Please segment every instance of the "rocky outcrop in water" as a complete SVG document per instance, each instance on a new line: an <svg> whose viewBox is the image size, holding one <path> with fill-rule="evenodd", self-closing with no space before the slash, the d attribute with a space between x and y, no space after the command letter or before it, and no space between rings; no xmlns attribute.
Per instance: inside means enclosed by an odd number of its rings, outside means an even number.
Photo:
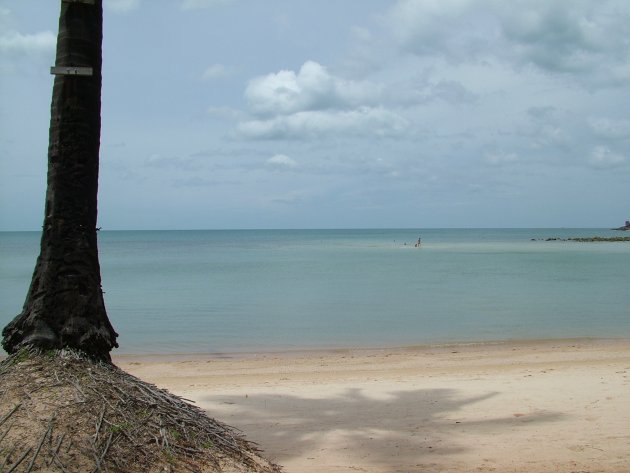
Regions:
<svg viewBox="0 0 630 473"><path fill-rule="evenodd" d="M594 236L592 237L583 237L563 238L551 237L553 238L538 239L532 238L531 241L560 241L567 242L565 241L586 242L630 242L630 237L604 237Z"/></svg>

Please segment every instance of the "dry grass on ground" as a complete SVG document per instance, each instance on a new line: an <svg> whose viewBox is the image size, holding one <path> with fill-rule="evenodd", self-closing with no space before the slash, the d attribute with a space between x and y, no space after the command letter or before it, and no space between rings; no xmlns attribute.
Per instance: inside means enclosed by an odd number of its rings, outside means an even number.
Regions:
<svg viewBox="0 0 630 473"><path fill-rule="evenodd" d="M235 472L276 473L281 470L260 456L258 449L234 429L210 418L200 409L185 400L138 379L112 365L88 360L73 352L54 352L38 354L25 351L0 362L0 472L139 472Z"/></svg>

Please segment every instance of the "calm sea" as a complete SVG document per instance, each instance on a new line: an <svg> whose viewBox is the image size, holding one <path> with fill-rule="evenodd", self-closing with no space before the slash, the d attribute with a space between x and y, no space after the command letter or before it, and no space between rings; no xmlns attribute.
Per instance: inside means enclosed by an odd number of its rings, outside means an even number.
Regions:
<svg viewBox="0 0 630 473"><path fill-rule="evenodd" d="M207 353L341 347L384 347L449 342L562 337L630 337L630 243L584 243L544 240L551 237L618 236L626 234L600 229L480 229L360 230L101 231L99 242L105 300L110 318L120 336L118 353ZM35 232L0 232L0 327L6 325L21 309L38 252L39 234ZM423 247L413 248L420 235Z"/></svg>

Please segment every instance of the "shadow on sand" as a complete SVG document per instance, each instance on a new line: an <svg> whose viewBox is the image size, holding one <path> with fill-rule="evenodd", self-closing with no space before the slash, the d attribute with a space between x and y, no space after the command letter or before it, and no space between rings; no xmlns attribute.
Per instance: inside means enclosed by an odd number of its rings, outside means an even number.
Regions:
<svg viewBox="0 0 630 473"><path fill-rule="evenodd" d="M337 449L356 464L378 466L380 471L418 471L445 456L472 450L464 444L488 442L488 435L508 435L518 429L531 428L533 435L536 424L560 420L564 415L555 412L503 413L503 417L492 412L492 399L497 392L471 397L464 397L455 389L431 389L379 393L353 388L346 389L333 396L319 397L314 386L313 398L306 398L283 393L260 393L243 396L209 396L202 399L203 407L226 422L245 431L249 439L260 443L268 456L282 464L293 457L306 456L315 464L326 457L326 450ZM464 418L463 407L490 400L489 408L472 418Z"/></svg>

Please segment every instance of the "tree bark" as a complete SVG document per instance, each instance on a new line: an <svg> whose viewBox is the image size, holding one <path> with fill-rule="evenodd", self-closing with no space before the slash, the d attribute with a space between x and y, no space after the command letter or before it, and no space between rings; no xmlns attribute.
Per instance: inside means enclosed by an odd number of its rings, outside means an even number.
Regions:
<svg viewBox="0 0 630 473"><path fill-rule="evenodd" d="M11 354L24 346L45 349L58 348L76 348L95 358L110 360L109 352L116 346L116 334L108 318L103 299L97 243L97 199L101 118L102 11L102 0L97 0L93 3L62 1L57 43L56 66L71 66L92 67L92 76L57 75L54 80L49 137L47 186L44 221L40 252L22 312L4 328L2 345Z"/></svg>

